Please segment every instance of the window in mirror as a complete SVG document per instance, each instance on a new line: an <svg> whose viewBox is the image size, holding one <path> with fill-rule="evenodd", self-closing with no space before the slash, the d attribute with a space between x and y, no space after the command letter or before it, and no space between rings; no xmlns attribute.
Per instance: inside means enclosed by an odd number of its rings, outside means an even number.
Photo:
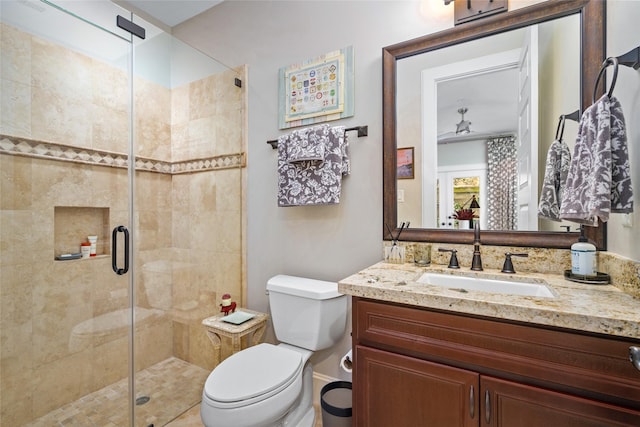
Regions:
<svg viewBox="0 0 640 427"><path fill-rule="evenodd" d="M457 171L442 172L438 174L439 191L438 194L439 198L438 203L439 208L438 215L438 228L459 228L458 214L462 209L466 209L466 215L473 215L473 217L467 218L464 213L462 219L469 219L478 220L483 228L482 213L482 206L481 202L485 179L485 171L480 169L476 171L471 171L467 170Z"/></svg>
<svg viewBox="0 0 640 427"><path fill-rule="evenodd" d="M480 176L469 176L467 177L457 177L453 179L453 206L454 210L465 209L469 208L478 209L474 206L470 206L474 199L478 205L480 201L478 196L480 189Z"/></svg>

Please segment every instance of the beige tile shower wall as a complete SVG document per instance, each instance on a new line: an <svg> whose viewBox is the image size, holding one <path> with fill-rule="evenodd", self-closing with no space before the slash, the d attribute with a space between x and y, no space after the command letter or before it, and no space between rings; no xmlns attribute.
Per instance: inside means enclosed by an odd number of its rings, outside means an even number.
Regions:
<svg viewBox="0 0 640 427"><path fill-rule="evenodd" d="M27 34L5 24L0 24L2 33L2 92L7 95L2 97L2 115L0 133L75 146L119 152L126 152L128 138L121 135L122 129L128 129L128 82L126 72L55 44Z"/></svg>
<svg viewBox="0 0 640 427"><path fill-rule="evenodd" d="M203 319L219 312L219 306L222 295L228 292L239 305L242 299L243 269L243 195L244 169L228 169L194 174L173 176L173 258L177 264L173 269L174 349L176 356L207 369L213 368L213 350L201 324ZM246 151L243 145L245 91L234 85L234 78L238 77L246 83L246 69L241 67L172 89L172 162Z"/></svg>
<svg viewBox="0 0 640 427"><path fill-rule="evenodd" d="M92 121L93 113L92 90L92 62L90 58L49 42L32 37L31 48L32 52L31 71L32 84L31 115L31 137L38 140L62 142L69 145L84 147L92 147Z"/></svg>
<svg viewBox="0 0 640 427"><path fill-rule="evenodd" d="M172 143L171 126L171 101L172 95L171 90L155 83L136 77L134 82L135 116L135 134L136 154L145 157L167 161L171 161L171 147Z"/></svg>
<svg viewBox="0 0 640 427"><path fill-rule="evenodd" d="M172 89L172 162L242 152L242 117L244 90L234 85L234 77L241 77L242 69L230 70Z"/></svg>
<svg viewBox="0 0 640 427"><path fill-rule="evenodd" d="M0 107L0 133L10 134L27 137L31 137L31 37L24 33L0 22L0 64L1 68L0 91L3 95Z"/></svg>
<svg viewBox="0 0 640 427"><path fill-rule="evenodd" d="M180 323L179 328L174 330L176 356L208 369L213 367L212 347L201 324L203 319L219 312L221 296L228 292L239 305L242 297L242 260L241 169L228 169L214 172L173 176L174 213L173 228L175 260L180 263L181 269L174 269L173 286L173 297L176 322Z"/></svg>

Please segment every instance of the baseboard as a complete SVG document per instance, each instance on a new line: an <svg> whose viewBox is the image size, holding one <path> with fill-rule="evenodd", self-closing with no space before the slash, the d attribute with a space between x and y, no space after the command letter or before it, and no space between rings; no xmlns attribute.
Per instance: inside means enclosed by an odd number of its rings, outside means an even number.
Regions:
<svg viewBox="0 0 640 427"><path fill-rule="evenodd" d="M325 375L320 373L314 372L313 375L313 398L314 406L320 406L320 397L321 389L327 384L336 381L340 381L340 379Z"/></svg>

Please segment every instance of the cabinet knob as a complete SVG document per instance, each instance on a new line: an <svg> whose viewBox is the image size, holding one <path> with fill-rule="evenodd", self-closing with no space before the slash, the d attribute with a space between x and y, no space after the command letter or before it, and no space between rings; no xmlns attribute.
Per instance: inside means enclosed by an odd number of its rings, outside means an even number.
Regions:
<svg viewBox="0 0 640 427"><path fill-rule="evenodd" d="M630 362L634 365L636 369L640 370L640 347L636 346L630 346L629 349L629 358Z"/></svg>

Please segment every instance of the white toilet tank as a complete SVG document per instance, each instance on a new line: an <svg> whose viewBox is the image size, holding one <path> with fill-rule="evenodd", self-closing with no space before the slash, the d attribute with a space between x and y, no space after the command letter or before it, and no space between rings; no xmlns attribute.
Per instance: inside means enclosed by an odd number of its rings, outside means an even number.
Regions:
<svg viewBox="0 0 640 427"><path fill-rule="evenodd" d="M278 275L270 278L267 284L272 322L277 339L281 342L314 351L328 348L341 339L345 331L347 316L347 296L339 293L337 283L284 275Z"/></svg>

